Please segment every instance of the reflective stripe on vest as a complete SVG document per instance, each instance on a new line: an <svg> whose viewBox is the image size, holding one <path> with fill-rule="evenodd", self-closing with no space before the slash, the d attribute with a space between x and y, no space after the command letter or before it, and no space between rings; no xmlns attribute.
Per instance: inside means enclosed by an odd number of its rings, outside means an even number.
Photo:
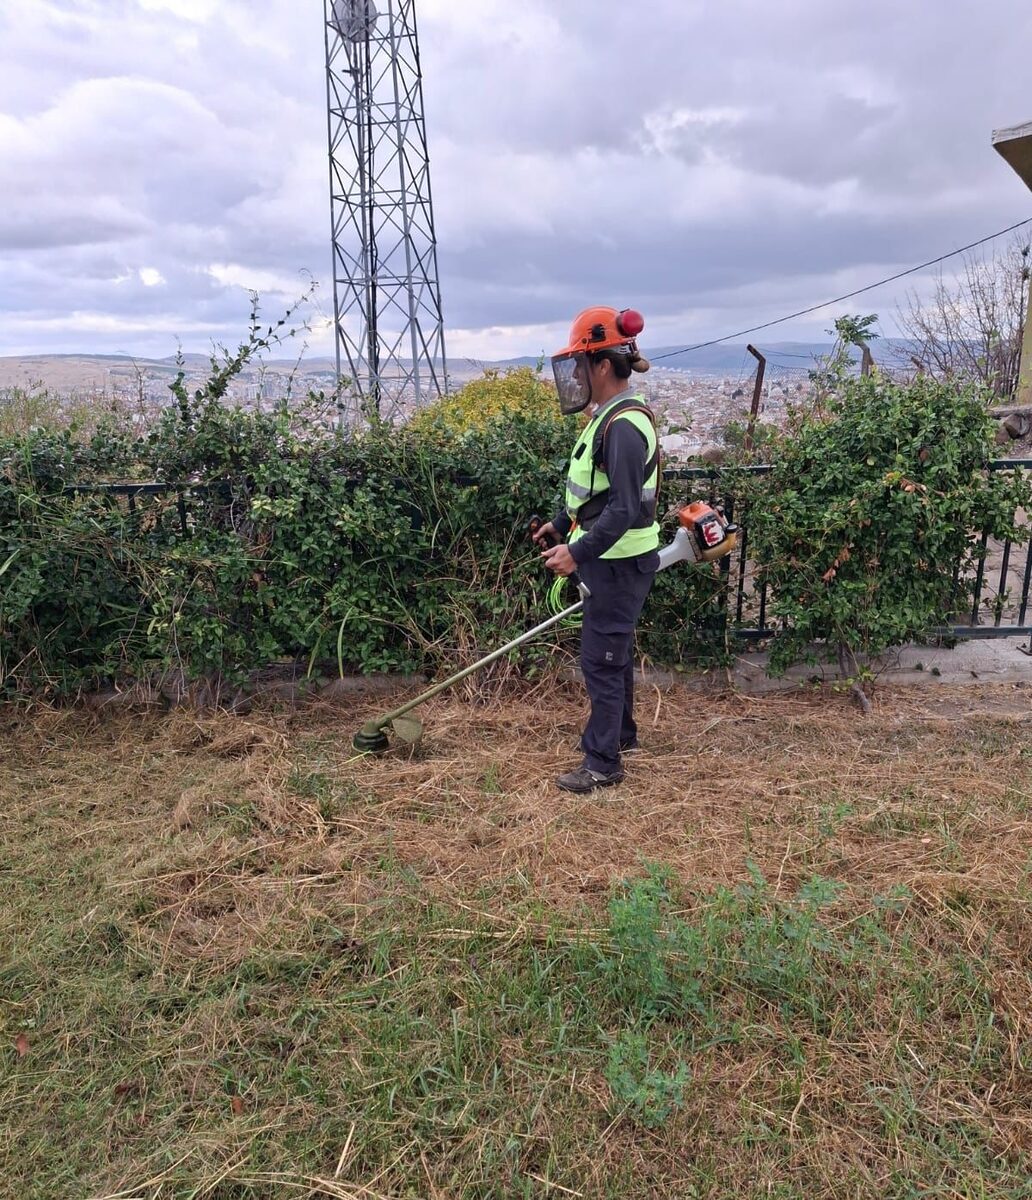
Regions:
<svg viewBox="0 0 1032 1200"><path fill-rule="evenodd" d="M591 498L609 490L609 481L603 469L593 465L593 448L596 436L613 405L613 401L598 411L582 432L572 452L566 485L565 507L571 518L576 521L577 511ZM632 557L657 549L659 542L659 526L654 517L659 475L658 458L649 476L642 482L641 505L650 509L653 519L640 527L630 527L612 547L601 555L603 559ZM633 410L616 414L614 421L627 420L644 436L646 444L645 464L656 456L657 436L654 426L645 413ZM570 539L572 543L579 540L585 532L578 523ZM613 400L625 401L629 397L625 394ZM639 403L645 403L639 395L633 398Z"/></svg>

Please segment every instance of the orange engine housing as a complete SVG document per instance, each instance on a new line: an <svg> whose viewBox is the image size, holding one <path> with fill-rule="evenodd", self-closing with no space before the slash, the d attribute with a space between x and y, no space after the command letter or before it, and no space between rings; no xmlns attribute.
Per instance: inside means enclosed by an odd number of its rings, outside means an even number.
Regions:
<svg viewBox="0 0 1032 1200"><path fill-rule="evenodd" d="M700 559L704 561L711 561L724 557L734 549L737 541L737 526L730 524L721 513L704 501L695 501L680 508L678 512L678 520L693 539Z"/></svg>

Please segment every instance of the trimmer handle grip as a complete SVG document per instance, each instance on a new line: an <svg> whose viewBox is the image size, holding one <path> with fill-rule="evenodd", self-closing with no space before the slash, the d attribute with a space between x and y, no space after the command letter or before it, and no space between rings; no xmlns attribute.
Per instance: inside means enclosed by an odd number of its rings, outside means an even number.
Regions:
<svg viewBox="0 0 1032 1200"><path fill-rule="evenodd" d="M529 519L528 526L528 532L532 539L533 539L541 527L549 523L536 514ZM561 539L554 535L549 535L545 540L547 544L550 548L560 544Z"/></svg>
<svg viewBox="0 0 1032 1200"><path fill-rule="evenodd" d="M581 580L578 572L574 571L569 577L571 583L578 589L582 602L591 594ZM535 513L528 521L528 533L533 538L540 528L548 522ZM550 548L561 544L562 540L557 534L546 535L545 541Z"/></svg>

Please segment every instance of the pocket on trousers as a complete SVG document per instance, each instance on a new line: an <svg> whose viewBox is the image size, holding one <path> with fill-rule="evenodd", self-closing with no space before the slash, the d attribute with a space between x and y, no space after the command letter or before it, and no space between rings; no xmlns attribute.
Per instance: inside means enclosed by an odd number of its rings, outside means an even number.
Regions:
<svg viewBox="0 0 1032 1200"><path fill-rule="evenodd" d="M631 633L616 633L608 634L597 633L582 642L581 660L583 669L587 672L594 670L622 670L630 660L632 637Z"/></svg>

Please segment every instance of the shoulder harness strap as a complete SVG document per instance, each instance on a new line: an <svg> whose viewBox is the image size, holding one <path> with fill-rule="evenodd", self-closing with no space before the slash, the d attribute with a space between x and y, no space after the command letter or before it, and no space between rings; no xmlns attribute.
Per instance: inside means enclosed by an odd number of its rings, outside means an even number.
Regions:
<svg viewBox="0 0 1032 1200"><path fill-rule="evenodd" d="M605 443L609 430L616 418L630 412L641 412L647 416L655 432L655 417L651 409L632 398L615 406L602 423L593 440L593 470L605 470ZM660 454L658 434L657 432L655 451L645 465L644 478L648 479L654 469L658 467Z"/></svg>

